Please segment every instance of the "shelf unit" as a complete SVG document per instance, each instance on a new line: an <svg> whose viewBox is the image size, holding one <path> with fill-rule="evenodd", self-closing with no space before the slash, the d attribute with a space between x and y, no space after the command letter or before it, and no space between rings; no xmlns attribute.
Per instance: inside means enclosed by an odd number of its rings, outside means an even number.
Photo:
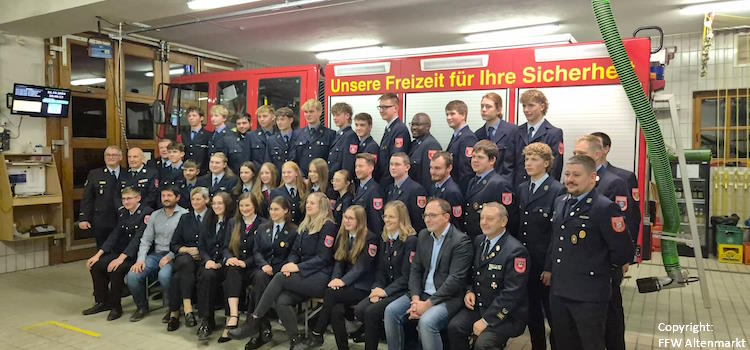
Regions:
<svg viewBox="0 0 750 350"><path fill-rule="evenodd" d="M689 224L687 211L686 198L692 198L698 231L702 254L705 259L712 255L716 255L715 245L710 233L710 213L708 205L710 198L710 166L709 162L694 162L688 161L686 165L690 169L692 168L691 174L698 176L688 176L691 190L691 194L683 192L682 180L677 170L677 162L672 163L672 172L675 188L677 198L677 202L681 217L681 224L679 236L684 237L689 237ZM695 255L692 248L678 241L677 246L679 255L692 257Z"/></svg>

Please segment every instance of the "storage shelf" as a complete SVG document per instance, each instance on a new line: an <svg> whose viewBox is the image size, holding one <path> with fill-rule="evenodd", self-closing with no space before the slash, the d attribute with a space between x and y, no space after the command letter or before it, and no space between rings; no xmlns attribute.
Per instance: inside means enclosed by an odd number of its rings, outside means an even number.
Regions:
<svg viewBox="0 0 750 350"><path fill-rule="evenodd" d="M18 197L13 197L13 206L43 205L46 204L58 204L62 203L62 195L40 195L42 196Z"/></svg>
<svg viewBox="0 0 750 350"><path fill-rule="evenodd" d="M694 199L692 200L694 204L705 204L705 199ZM686 203L686 200L682 198L677 198L677 202L680 203Z"/></svg>
<svg viewBox="0 0 750 350"><path fill-rule="evenodd" d="M13 237L13 239L8 241L27 241L41 239L45 239L49 238L56 239L62 239L66 238L64 233L53 233L55 234L50 234L44 235L34 236L26 238Z"/></svg>

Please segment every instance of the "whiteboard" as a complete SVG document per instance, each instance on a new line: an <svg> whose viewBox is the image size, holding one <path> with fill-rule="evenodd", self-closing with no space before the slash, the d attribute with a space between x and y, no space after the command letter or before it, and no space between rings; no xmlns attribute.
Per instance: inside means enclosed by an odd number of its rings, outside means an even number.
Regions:
<svg viewBox="0 0 750 350"><path fill-rule="evenodd" d="M377 108L379 104L378 100L381 94L375 95L338 96L331 96L328 107L329 127L334 130L338 130L337 129L330 111L331 106L337 103L342 102L348 103L353 108L352 123L352 129L354 129L354 116L359 113L366 113L370 114L373 120L373 125L371 134L376 143L380 143L386 124L384 120L381 117Z"/></svg>
<svg viewBox="0 0 750 350"><path fill-rule="evenodd" d="M555 126L563 130L564 140L564 160L572 156L576 139L583 135L595 132L603 132L609 135L612 141L611 149L607 161L618 167L637 173L636 168L638 137L635 113L630 105L624 90L620 85L539 88L547 97L549 105L546 119ZM521 93L529 89L519 89L516 113L516 120L518 125L525 124L526 120L520 100Z"/></svg>

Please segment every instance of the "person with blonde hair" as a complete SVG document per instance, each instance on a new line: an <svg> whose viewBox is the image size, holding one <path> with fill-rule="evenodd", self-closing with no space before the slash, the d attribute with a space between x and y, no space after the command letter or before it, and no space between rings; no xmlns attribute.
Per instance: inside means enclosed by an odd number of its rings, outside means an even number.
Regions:
<svg viewBox="0 0 750 350"><path fill-rule="evenodd" d="M283 164L281 174L281 184L270 192L270 199L281 196L288 200L291 206L291 215L293 223L298 224L302 221L303 215L302 207L305 202L309 192L302 176L300 169L296 162L288 161Z"/></svg>
<svg viewBox="0 0 750 350"><path fill-rule="evenodd" d="M524 147L534 142L541 142L546 144L556 153L554 161L549 173L555 180L560 181L562 173L564 149L563 138L563 131L550 123L546 118L549 106L549 102L542 91L534 89L530 89L521 94L520 99L522 105L523 113L528 121L519 127L519 135L516 147L516 162L514 179L516 185L530 179L524 168L525 158L522 153Z"/></svg>
<svg viewBox="0 0 750 350"><path fill-rule="evenodd" d="M211 196L218 192L227 192L229 193L236 184L238 180L233 171L229 168L227 156L222 151L211 155L209 163L209 173L199 177L196 181L196 186L208 188Z"/></svg>
<svg viewBox="0 0 750 350"><path fill-rule="evenodd" d="M248 320L248 324L251 334L259 332L261 321L271 307L275 307L276 312L290 339L290 348L301 343L302 339L298 331L295 306L306 301L310 298L320 298L324 296L330 278L334 263L333 259L336 230L328 198L323 193L312 193L307 197L305 216L298 228L298 233L286 263L270 282ZM246 345L245 349L257 349L269 340L260 336L254 336Z"/></svg>
<svg viewBox="0 0 750 350"><path fill-rule="evenodd" d="M320 192L330 196L328 189L329 180L329 170L327 162L321 158L315 158L310 163L308 173L308 180L309 184L310 192Z"/></svg>
<svg viewBox="0 0 750 350"><path fill-rule="evenodd" d="M245 159L242 146L236 135L227 128L226 123L229 113L226 107L222 105L214 105L210 110L210 121L214 128L214 131L208 143L209 154L212 155L219 152L223 153L227 158L229 167L238 173L240 166Z"/></svg>
<svg viewBox="0 0 750 350"><path fill-rule="evenodd" d="M495 165L495 169L497 173L507 178L508 182L513 183L513 179L517 153L515 149L518 136L518 127L503 120L502 110L503 104L501 96L491 91L483 96L480 103L480 111L482 119L485 121L485 125L474 132L478 140L489 140L493 142L498 146L499 154Z"/></svg>
<svg viewBox="0 0 750 350"><path fill-rule="evenodd" d="M298 164L306 177L311 160L318 158L327 158L330 153L330 149L336 137L336 132L321 124L322 104L316 99L309 99L302 105L302 109L305 119L307 125L303 128L296 130L295 144L294 150L296 151L293 158Z"/></svg>
<svg viewBox="0 0 750 350"><path fill-rule="evenodd" d="M263 217L268 218L268 214L269 206L271 201L270 192L278 186L279 182L278 170L275 165L269 162L267 162L262 164L255 180L255 183L251 191L252 195L258 200L259 205L258 214Z"/></svg>
<svg viewBox="0 0 750 350"><path fill-rule="evenodd" d="M334 220L337 225L337 229L340 226L343 218L343 214L350 205L352 205L354 194L354 189L353 180L348 170L342 170L337 171L333 176L332 182L332 192L329 196L331 199Z"/></svg>

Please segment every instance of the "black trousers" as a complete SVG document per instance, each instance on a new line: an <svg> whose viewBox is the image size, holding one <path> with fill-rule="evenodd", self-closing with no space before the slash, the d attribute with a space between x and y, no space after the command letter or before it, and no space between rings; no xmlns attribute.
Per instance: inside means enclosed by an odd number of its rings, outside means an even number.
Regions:
<svg viewBox="0 0 750 350"><path fill-rule="evenodd" d="M96 303L105 303L114 308L121 308L121 298L123 289L125 284L124 279L133 264L132 260L128 258L113 272L108 272L107 268L111 261L117 258L120 254L109 254L101 257L92 267L90 271L92 278L94 290L94 295Z"/></svg>
<svg viewBox="0 0 750 350"><path fill-rule="evenodd" d="M101 227L94 226L93 223L91 228L93 235L96 242L96 246L97 250L101 248L104 243L113 229L113 227ZM116 255L115 258L117 257Z"/></svg>
<svg viewBox="0 0 750 350"><path fill-rule="evenodd" d="M221 268L217 270L211 269L207 269L203 266L199 269L198 280L197 294L198 298L198 315L205 318L213 318L216 301L218 292L226 273L225 269Z"/></svg>
<svg viewBox="0 0 750 350"><path fill-rule="evenodd" d="M361 300L369 295L369 291L358 289L351 286L347 286L339 289L326 288L325 292L323 305L319 315L318 321L313 330L318 334L323 334L329 322L333 329L338 349L348 349L348 336L345 325L345 307L357 304Z"/></svg>
<svg viewBox="0 0 750 350"><path fill-rule="evenodd" d="M255 270L252 275L252 284L253 288L249 300L248 310L253 310L258 305L261 298L265 290L273 277L268 275L261 270Z"/></svg>
<svg viewBox="0 0 750 350"><path fill-rule="evenodd" d="M359 302L355 308L355 315L356 319L364 323L365 331L365 350L377 350L379 342L384 331L383 319L385 308L392 302L404 294L403 292L386 297L375 303L371 303L368 297L369 293Z"/></svg>
<svg viewBox="0 0 750 350"><path fill-rule="evenodd" d="M180 253L175 258L173 264L173 269L169 292L169 311L178 311L182 305L182 300L191 298L195 287L196 275L196 271L200 266L201 260L194 260L192 256L184 253Z"/></svg>
<svg viewBox="0 0 750 350"><path fill-rule="evenodd" d="M251 275L254 271L249 271L245 268L234 266L225 266L226 274L224 285L225 296L228 298L241 298L243 289L250 283Z"/></svg>
<svg viewBox="0 0 750 350"><path fill-rule="evenodd" d="M555 341L558 349L605 350L605 326L608 310L608 302L584 302L556 296L550 292L550 300L552 327L555 331Z"/></svg>
<svg viewBox="0 0 750 350"><path fill-rule="evenodd" d="M279 272L275 274L263 293L253 313L256 316L263 318L272 306L275 308L277 314L289 337L297 336L298 332L296 313L294 307L310 298L317 297L319 298L324 296L330 277L328 273L319 272L303 278L299 273L292 273L288 278Z"/></svg>
<svg viewBox="0 0 750 350"><path fill-rule="evenodd" d="M625 344L624 335L625 331L624 316L624 312L622 304L622 297L620 285L623 278L622 269L618 268L612 271L612 282L611 280L612 292L611 299L608 306L608 311L605 329L605 338L606 348L609 350L625 350Z"/></svg>
<svg viewBox="0 0 750 350"><path fill-rule="evenodd" d="M549 287L542 284L539 277L543 271L534 269L530 271L527 290L529 299L528 318L528 327L532 346L532 350L546 350L546 339L545 314L551 326L549 298ZM552 350L557 349L554 339L554 329L550 333L550 342Z"/></svg>
<svg viewBox="0 0 750 350"><path fill-rule="evenodd" d="M447 327L448 340L451 350L469 350L469 338L473 332L473 324L483 316L478 309L472 310L462 308L450 321ZM474 350L497 349L503 349L510 338L515 335L511 323L504 322L495 327L487 327L474 342Z"/></svg>

